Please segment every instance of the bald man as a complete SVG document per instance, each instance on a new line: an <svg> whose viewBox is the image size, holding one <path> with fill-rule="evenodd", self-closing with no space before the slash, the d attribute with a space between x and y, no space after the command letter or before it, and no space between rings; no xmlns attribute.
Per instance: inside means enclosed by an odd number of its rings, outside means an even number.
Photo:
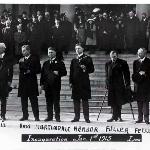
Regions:
<svg viewBox="0 0 150 150"><path fill-rule="evenodd" d="M13 74L12 63L11 65L12 60L7 56L7 58L5 54L6 45L4 43L0 43L0 92L1 108L1 117L2 121L6 120L5 116L6 112L6 98L7 98L10 91L11 90L10 87L12 80Z"/></svg>
<svg viewBox="0 0 150 150"><path fill-rule="evenodd" d="M112 110L112 118L108 120L107 121L107 122L118 121L122 121L121 114L121 110L122 106L125 102L124 98L125 90L126 89L130 89L130 74L129 67L126 61L122 59L118 58L118 55L116 51L111 51L110 54L110 60L105 64L106 80L106 87L108 90L108 105L111 106Z"/></svg>
<svg viewBox="0 0 150 150"><path fill-rule="evenodd" d="M147 51L145 48L140 48L137 53L138 55L138 59L133 62L133 71L132 80L134 81L134 85L135 97L137 101L138 109L138 121L137 119L136 123L142 123L143 119L143 115L146 124L149 124L149 111L150 87L150 59L146 57Z"/></svg>

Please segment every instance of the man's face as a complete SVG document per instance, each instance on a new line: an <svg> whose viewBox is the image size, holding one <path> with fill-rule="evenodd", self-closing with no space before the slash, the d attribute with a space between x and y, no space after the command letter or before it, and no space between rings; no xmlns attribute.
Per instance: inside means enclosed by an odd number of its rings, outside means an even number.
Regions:
<svg viewBox="0 0 150 150"><path fill-rule="evenodd" d="M112 61L116 61L118 57L117 54L118 53L110 53L110 57Z"/></svg>
<svg viewBox="0 0 150 150"><path fill-rule="evenodd" d="M39 14L38 19L40 22L43 18L43 16L41 15L40 16Z"/></svg>
<svg viewBox="0 0 150 150"><path fill-rule="evenodd" d="M0 55L4 53L5 51L5 49L2 45L0 48Z"/></svg>
<svg viewBox="0 0 150 150"><path fill-rule="evenodd" d="M49 13L45 13L45 17L46 19L50 19L50 14Z"/></svg>
<svg viewBox="0 0 150 150"><path fill-rule="evenodd" d="M22 24L18 24L20 25L17 25L17 29L20 30L22 30Z"/></svg>
<svg viewBox="0 0 150 150"><path fill-rule="evenodd" d="M6 26L9 27L11 26L11 22L7 20L6 22Z"/></svg>
<svg viewBox="0 0 150 150"><path fill-rule="evenodd" d="M25 18L28 16L26 14L22 14L22 17Z"/></svg>
<svg viewBox="0 0 150 150"><path fill-rule="evenodd" d="M139 55L137 56L141 59L143 59L146 55L145 51L141 49L139 49L137 54Z"/></svg>
<svg viewBox="0 0 150 150"><path fill-rule="evenodd" d="M50 49L48 49L48 57L51 59L56 57L56 52L54 50Z"/></svg>
<svg viewBox="0 0 150 150"><path fill-rule="evenodd" d="M18 22L21 23L22 23L22 22L21 18L18 18Z"/></svg>
<svg viewBox="0 0 150 150"><path fill-rule="evenodd" d="M78 44L75 48L77 56L78 55L79 55L83 53L83 48L79 45Z"/></svg>
<svg viewBox="0 0 150 150"><path fill-rule="evenodd" d="M27 50L24 46L22 49L22 55L25 57L30 55L30 50Z"/></svg>
<svg viewBox="0 0 150 150"><path fill-rule="evenodd" d="M106 19L107 19L107 13L103 13L103 18Z"/></svg>
<svg viewBox="0 0 150 150"><path fill-rule="evenodd" d="M60 20L57 20L56 18L55 23L57 25L59 25L60 24Z"/></svg>
<svg viewBox="0 0 150 150"><path fill-rule="evenodd" d="M134 17L134 13L132 11L130 12L129 13L129 17Z"/></svg>
<svg viewBox="0 0 150 150"><path fill-rule="evenodd" d="M142 18L145 19L146 18L146 14L142 14Z"/></svg>

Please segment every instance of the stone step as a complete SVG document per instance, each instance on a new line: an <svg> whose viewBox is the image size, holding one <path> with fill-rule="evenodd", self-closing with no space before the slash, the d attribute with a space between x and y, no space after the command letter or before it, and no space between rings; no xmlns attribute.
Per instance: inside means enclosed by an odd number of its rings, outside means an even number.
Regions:
<svg viewBox="0 0 150 150"><path fill-rule="evenodd" d="M16 106L12 107L11 105L11 107L7 106L7 114L9 113L13 114L22 115L22 113L21 106ZM60 111L60 112L65 113L74 113L74 109L71 105L71 107L61 106ZM90 113L99 113L100 109L100 107L90 107L89 110ZM127 108L122 108L122 114L131 114L131 108L129 107ZM45 113L47 113L46 109L46 105L42 106L39 106L39 110L40 114L43 113L47 114ZM109 107L103 107L101 113L111 113L111 108ZM137 108L133 108L133 112L136 114L138 113ZM32 113L32 109L30 105L28 108L29 113ZM82 107L81 108L81 112L83 112ZM0 110L1 112L1 108Z"/></svg>
<svg viewBox="0 0 150 150"><path fill-rule="evenodd" d="M110 61L109 55L105 55L104 52L95 52L95 54L91 54L90 56L92 57L95 68L95 72L91 74L90 75L92 94L92 99L89 100L90 112L91 113L98 113L103 103L102 113L111 113L111 109L107 104L107 96L104 102L103 104L104 97L105 91L105 64L109 59ZM66 66L68 75L62 78L62 87L60 99L61 112L73 113L74 111L73 105L73 101L71 98L71 90L69 86L69 80L70 64L72 59L76 56L74 52L69 52L69 54L64 56L64 62ZM13 89L9 96L7 106L8 114L12 112L13 114L22 115L20 98L17 97L17 94L18 90L16 86L16 89ZM127 54L121 54L119 56L128 62L131 73L132 75L133 60L137 59L137 55ZM46 114L46 103L45 99L44 92L38 97L39 102L39 106L40 114ZM14 66L14 73L12 86L18 84L19 80L19 73L18 64ZM122 113L131 113L130 106L129 104L125 104L122 109ZM137 106L136 102L132 102L134 112L137 113ZM42 65L44 61L48 59L48 57L44 56L41 61ZM29 113L32 113L31 106L29 102ZM38 75L38 82L39 84L40 75ZM133 86L133 82L131 82L132 84L132 88Z"/></svg>

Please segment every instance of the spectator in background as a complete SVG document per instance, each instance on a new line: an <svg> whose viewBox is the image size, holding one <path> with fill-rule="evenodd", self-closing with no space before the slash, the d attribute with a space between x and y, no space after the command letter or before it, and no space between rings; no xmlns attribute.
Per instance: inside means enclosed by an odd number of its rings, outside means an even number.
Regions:
<svg viewBox="0 0 150 150"><path fill-rule="evenodd" d="M82 23L81 23L76 31L76 37L77 43L82 43L80 44L85 45L86 39L86 32L85 25Z"/></svg>
<svg viewBox="0 0 150 150"><path fill-rule="evenodd" d="M27 41L26 33L22 31L22 24L18 24L17 26L17 30L14 34L15 49L15 57L18 61L21 57L22 55L22 52L21 47L28 42Z"/></svg>
<svg viewBox="0 0 150 150"><path fill-rule="evenodd" d="M6 27L2 29L3 39L4 44L5 42L6 48L5 55L9 56L7 55L14 57L14 33L12 28L11 23L8 19L6 22Z"/></svg>
<svg viewBox="0 0 150 150"><path fill-rule="evenodd" d="M88 51L89 51L89 49L92 54L96 48L96 40L97 42L96 37L96 27L95 20L92 18L91 18L87 20L86 25L86 46Z"/></svg>
<svg viewBox="0 0 150 150"><path fill-rule="evenodd" d="M65 13L63 13L60 15L61 19L61 23L63 31L64 37L64 41L63 45L62 50L65 54L68 54L68 52L70 48L72 40L72 36L73 26L72 24L68 19Z"/></svg>
<svg viewBox="0 0 150 150"><path fill-rule="evenodd" d="M102 49L106 51L107 55L109 53L110 47L110 39L111 41L110 37L111 31L111 26L109 18L108 20L108 15L105 11L103 14L103 17L101 25L101 30L100 28L101 33L99 34L102 34L102 41L101 39L102 45Z"/></svg>
<svg viewBox="0 0 150 150"><path fill-rule="evenodd" d="M26 26L28 27L27 38L29 41L31 50L31 54L36 55L39 57L40 57L40 43L39 41L41 40L40 33L38 29L39 29L38 26L38 22L37 17L36 15L32 15L32 21Z"/></svg>
<svg viewBox="0 0 150 150"><path fill-rule="evenodd" d="M8 19L6 19L10 22L10 26L14 33L17 29L16 28L17 21L16 23L16 21L14 17L13 19L13 14L8 14Z"/></svg>
<svg viewBox="0 0 150 150"><path fill-rule="evenodd" d="M139 30L138 26L139 28L138 24L139 26L139 21L135 16L134 12L132 11L131 11L127 14L130 16L126 19L125 30L125 36L126 44L126 48L129 53L134 53L135 55L137 47L138 46L137 37L139 31L138 28Z"/></svg>
<svg viewBox="0 0 150 150"><path fill-rule="evenodd" d="M148 42L147 31L148 23L148 19L146 15L146 13L142 13L142 18L140 22L139 23L139 37L138 35L139 39L139 47L143 47L147 49L148 49Z"/></svg>
<svg viewBox="0 0 150 150"><path fill-rule="evenodd" d="M125 52L122 50L125 50L125 26L123 20L120 18L118 18L117 23L116 21L114 36L114 40L115 44L114 42L115 46L114 44L115 49L119 52L117 53Z"/></svg>
<svg viewBox="0 0 150 150"><path fill-rule="evenodd" d="M65 39L64 38L63 30L61 22L59 18L58 18L56 19L55 20L55 26L53 26L52 30L52 34L53 44L56 49L56 55L57 59L62 60L63 58L63 52L62 54L63 51L62 50Z"/></svg>
<svg viewBox="0 0 150 150"><path fill-rule="evenodd" d="M97 48L100 50L102 50L102 35L103 35L101 30L102 28L101 29L102 25L102 18L103 16L101 11L100 11L97 17L95 22L96 26L96 35L97 43L96 41L97 45Z"/></svg>
<svg viewBox="0 0 150 150"><path fill-rule="evenodd" d="M46 30L45 34L45 38L43 51L47 53L47 51L48 47L52 45L52 23L53 25L52 20L50 17L50 13L46 11L45 14L45 32Z"/></svg>
<svg viewBox="0 0 150 150"><path fill-rule="evenodd" d="M1 30L6 27L6 21L4 16L0 16L0 28Z"/></svg>
<svg viewBox="0 0 150 150"><path fill-rule="evenodd" d="M40 56L43 49L44 49L45 39L46 32L49 32L47 31L46 31L46 27L44 19L42 14L39 14L37 19L38 19L37 25L40 38L39 38L38 42L40 51L39 50L39 54Z"/></svg>
<svg viewBox="0 0 150 150"><path fill-rule="evenodd" d="M22 14L22 19L21 17L22 21L22 28L24 32L27 32L27 25L29 22L28 15L27 17L27 12L23 11Z"/></svg>

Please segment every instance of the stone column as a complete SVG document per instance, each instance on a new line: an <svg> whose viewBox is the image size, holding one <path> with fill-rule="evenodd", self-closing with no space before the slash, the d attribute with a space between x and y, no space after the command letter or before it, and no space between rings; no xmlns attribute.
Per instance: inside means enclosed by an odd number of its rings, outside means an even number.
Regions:
<svg viewBox="0 0 150 150"><path fill-rule="evenodd" d="M65 5L66 4L61 4L60 7L60 13L66 13L66 15L69 20L69 21L73 22L75 10L75 5L70 5L72 4L68 5L67 4Z"/></svg>
<svg viewBox="0 0 150 150"><path fill-rule="evenodd" d="M141 15L142 13L146 13L148 17L149 15L150 17L150 4L136 4L136 11L137 15L141 20Z"/></svg>

